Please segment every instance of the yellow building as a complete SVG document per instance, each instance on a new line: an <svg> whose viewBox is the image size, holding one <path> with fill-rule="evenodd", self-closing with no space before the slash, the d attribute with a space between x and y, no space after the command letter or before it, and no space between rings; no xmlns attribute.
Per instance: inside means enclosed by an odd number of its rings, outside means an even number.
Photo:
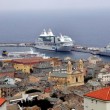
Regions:
<svg viewBox="0 0 110 110"><path fill-rule="evenodd" d="M44 59L41 57L34 57L32 58L28 58L18 59L12 60L12 63L14 67L16 70L20 70L25 73L32 73L33 71L33 66L36 65L41 62L51 62L49 63L53 65L52 66L60 65L61 63L60 59L56 58L52 58Z"/></svg>
<svg viewBox="0 0 110 110"><path fill-rule="evenodd" d="M20 70L25 73L31 73L33 70L33 65L37 64L38 63L44 59L37 57L35 58L28 58L20 59L12 60L13 65L16 70Z"/></svg>
<svg viewBox="0 0 110 110"><path fill-rule="evenodd" d="M71 61L68 61L67 67L66 71L62 70L63 71L59 70L61 71L54 71L51 73L49 73L48 81L49 79L49 81L53 81L56 82L57 87L58 86L62 85L73 86L77 86L85 84L84 83L84 72L83 74L84 70L84 65L82 60L79 60L77 67L77 69L73 69L73 64L72 66Z"/></svg>

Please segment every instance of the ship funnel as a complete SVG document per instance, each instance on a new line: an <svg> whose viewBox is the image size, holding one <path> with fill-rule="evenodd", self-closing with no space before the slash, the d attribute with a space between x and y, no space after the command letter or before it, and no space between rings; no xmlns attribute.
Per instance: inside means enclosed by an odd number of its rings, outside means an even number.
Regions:
<svg viewBox="0 0 110 110"><path fill-rule="evenodd" d="M48 31L48 36L54 36L53 32L52 32L50 28Z"/></svg>
<svg viewBox="0 0 110 110"><path fill-rule="evenodd" d="M60 32L60 37L63 38L63 36Z"/></svg>
<svg viewBox="0 0 110 110"><path fill-rule="evenodd" d="M47 36L47 33L45 29L44 29L42 33L41 32L40 36Z"/></svg>

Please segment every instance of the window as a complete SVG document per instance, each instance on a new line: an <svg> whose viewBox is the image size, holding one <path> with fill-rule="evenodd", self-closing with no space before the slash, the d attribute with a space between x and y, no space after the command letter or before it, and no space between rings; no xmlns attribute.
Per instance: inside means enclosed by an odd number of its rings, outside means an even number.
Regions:
<svg viewBox="0 0 110 110"><path fill-rule="evenodd" d="M92 102L93 104L93 99L91 100Z"/></svg>
<svg viewBox="0 0 110 110"><path fill-rule="evenodd" d="M87 108L88 108L88 106L84 106Z"/></svg>
<svg viewBox="0 0 110 110"><path fill-rule="evenodd" d="M78 78L76 76L76 82L78 82Z"/></svg>

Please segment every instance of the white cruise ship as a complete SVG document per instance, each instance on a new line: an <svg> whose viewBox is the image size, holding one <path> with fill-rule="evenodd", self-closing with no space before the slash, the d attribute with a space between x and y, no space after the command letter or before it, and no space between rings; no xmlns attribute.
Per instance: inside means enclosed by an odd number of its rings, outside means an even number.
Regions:
<svg viewBox="0 0 110 110"><path fill-rule="evenodd" d="M68 36L65 35L55 36L51 30L50 28L48 32L45 31L45 28L43 31L37 39L35 43L36 44L35 47L39 49L51 50L56 51L71 51L74 44L72 39Z"/></svg>

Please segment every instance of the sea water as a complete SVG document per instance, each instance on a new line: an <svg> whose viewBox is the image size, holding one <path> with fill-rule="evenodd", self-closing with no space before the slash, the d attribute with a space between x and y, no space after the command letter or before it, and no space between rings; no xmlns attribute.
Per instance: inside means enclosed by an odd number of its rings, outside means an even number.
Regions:
<svg viewBox="0 0 110 110"><path fill-rule="evenodd" d="M0 12L0 43L12 43L17 42L15 43L22 42L35 42L35 40L40 34L44 28L47 30L50 28L51 28L54 34L57 35L61 34L70 36L75 42L75 44L92 47L105 47L110 41L110 21L109 23L110 17L110 12L107 10L88 11L84 11L66 10L64 11L58 11L60 12L52 11L43 11L23 12ZM43 51L43 53L53 57L53 56L58 57L64 57L69 56L76 59L81 58L87 58L92 55L91 54L75 52L66 53L68 52L59 52ZM10 51L24 51L28 49L30 49L29 48L7 47L0 47L0 51L5 50L3 49ZM110 57L101 57L104 58L107 62L110 58Z"/></svg>

